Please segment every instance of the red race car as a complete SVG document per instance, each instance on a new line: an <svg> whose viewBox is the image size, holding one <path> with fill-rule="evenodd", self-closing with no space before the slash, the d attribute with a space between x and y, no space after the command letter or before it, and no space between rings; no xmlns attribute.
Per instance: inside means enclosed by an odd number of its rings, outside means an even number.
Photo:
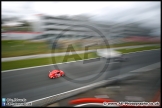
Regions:
<svg viewBox="0 0 162 108"><path fill-rule="evenodd" d="M54 79L54 78L58 78L65 75L65 73L61 70L52 70L54 71L49 71L49 76L48 74L49 78Z"/></svg>

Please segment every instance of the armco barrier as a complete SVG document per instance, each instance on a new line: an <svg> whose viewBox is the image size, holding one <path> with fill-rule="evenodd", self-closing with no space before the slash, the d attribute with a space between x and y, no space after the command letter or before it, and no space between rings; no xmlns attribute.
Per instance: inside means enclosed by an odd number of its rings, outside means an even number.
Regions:
<svg viewBox="0 0 162 108"><path fill-rule="evenodd" d="M55 95L44 98L29 102L27 102L27 104L30 103L32 103L32 106L46 106L53 103L66 98L76 95L80 93L82 93L89 90L99 87L106 85L111 84L117 81L122 80L128 79L131 78L135 77L139 74L131 73L129 74L121 75L108 79L110 80L105 80L92 84L82 87L72 90L65 92Z"/></svg>

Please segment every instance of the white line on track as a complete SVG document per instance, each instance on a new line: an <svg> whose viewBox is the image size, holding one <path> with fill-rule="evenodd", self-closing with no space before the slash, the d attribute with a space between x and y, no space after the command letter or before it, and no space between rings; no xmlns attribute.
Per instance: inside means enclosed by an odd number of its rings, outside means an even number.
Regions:
<svg viewBox="0 0 162 108"><path fill-rule="evenodd" d="M92 59L87 59L74 61L67 62L54 64L43 65L30 67L24 68L15 69L2 71L0 72L5 72L16 71L20 70L29 69L36 68L49 66L54 65L64 64L69 63L81 61L87 60L98 59L96 58L90 58ZM99 56L98 58L100 58Z"/></svg>
<svg viewBox="0 0 162 108"><path fill-rule="evenodd" d="M103 80L105 81L102 81L95 83L85 86L75 89L71 90L61 93L54 95L43 98L32 101L31 100L30 103L31 103L45 99L56 96L62 95L63 94L72 92L78 90L86 88L100 84L107 82L107 80ZM28 102L28 103L29 103L29 102Z"/></svg>
<svg viewBox="0 0 162 108"><path fill-rule="evenodd" d="M161 67L160 63L161 65L161 62L158 62L153 64L137 69L137 70L130 71L133 72L144 72L148 71Z"/></svg>
<svg viewBox="0 0 162 108"><path fill-rule="evenodd" d="M21 68L16 69L8 70L1 71L1 73L6 72L16 71L28 69L36 68L48 66L61 64L68 63L76 62L80 61L84 61L82 60L76 60L78 61L73 61L61 63L53 64L44 65L36 66L31 67ZM130 54L135 53L148 51L159 50L161 49L154 49L152 50L147 50L134 52L127 53L125 54ZM98 59L96 58L93 58L89 59L84 59L87 60ZM99 56L98 58L100 58Z"/></svg>
<svg viewBox="0 0 162 108"><path fill-rule="evenodd" d="M99 84L102 84L108 82L108 81L112 81L113 79L117 79L119 78L123 75L120 76L114 77L108 80L105 80L75 89L71 90L61 93L55 95L49 96L48 97L42 98L41 99L37 99L38 100L30 101L30 103L36 102L36 101L40 101L40 100L46 99L51 97L54 97L54 96L59 96L59 95L62 95L67 93L70 93L70 92L76 91L76 90L84 89L84 88L87 88L92 86L99 85ZM148 65L149 66L143 67L143 68L150 67L149 72L150 70L154 70L155 69L155 67L157 68L159 68L159 65L158 64L159 64L159 62L155 63L151 65ZM140 69L134 70L134 71L130 71L130 72L137 72L137 70L141 72L147 72L148 70L144 70L142 68L139 68ZM143 70L141 71L141 69ZM157 65L155 66L155 65ZM150 66L151 66L151 67ZM29 102L28 103L29 103Z"/></svg>
<svg viewBox="0 0 162 108"><path fill-rule="evenodd" d="M149 51L158 50L162 50L160 49L153 49L151 50L147 50L139 51L127 53L124 54L129 54L142 52Z"/></svg>

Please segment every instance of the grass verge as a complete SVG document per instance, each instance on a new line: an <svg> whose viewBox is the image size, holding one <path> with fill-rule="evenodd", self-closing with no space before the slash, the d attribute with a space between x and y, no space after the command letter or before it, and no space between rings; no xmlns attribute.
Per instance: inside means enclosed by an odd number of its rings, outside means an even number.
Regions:
<svg viewBox="0 0 162 108"><path fill-rule="evenodd" d="M60 63L64 62L75 61L80 60L93 58L97 57L96 53L94 52L92 52L90 53L80 54L76 55L78 54L66 56L65 57L63 56L52 57L51 59L51 57L43 58L32 59L20 60L14 61L2 62L2 72L3 70L7 70L21 68L36 66L51 64ZM89 56L85 57L86 54ZM55 63L54 61L55 59Z"/></svg>
<svg viewBox="0 0 162 108"><path fill-rule="evenodd" d="M128 53L132 52L141 51L148 50L157 49L161 48L160 45L156 45L158 46L149 46L136 48L128 49L118 49L117 51L124 53Z"/></svg>
<svg viewBox="0 0 162 108"><path fill-rule="evenodd" d="M46 43L48 42L32 42L25 40L21 41L23 40L2 40L2 56L1 56L2 58L9 57L23 56L39 54L47 54L51 53L51 50L48 44ZM157 44L159 43L147 42L124 42L126 43L122 43L110 45L111 48L119 47L130 46L140 45L153 44ZM57 48L59 49L55 49L56 54L57 53L62 52L66 52L67 49L63 48ZM85 48L77 46L78 47L74 46L73 46L76 52L77 51L85 50ZM102 48L106 48L106 46L95 46L93 47L88 48L91 49L95 49Z"/></svg>
<svg viewBox="0 0 162 108"><path fill-rule="evenodd" d="M7 70L21 68L36 66L51 64L66 62L73 61L81 60L86 59L94 58L98 57L96 53L94 52L89 52L91 53L80 54L76 55L75 53L75 55L65 56L66 57L62 56L53 57L51 58L52 57L44 58L30 59L24 60L10 61L8 62L2 62L2 72L3 70ZM148 50L157 49L161 48L160 45L158 46L150 46L137 48L127 49L120 49L116 51L118 51L123 53L127 53L139 51ZM55 63L54 60L52 63L52 59L53 60L55 59ZM84 55L88 55L87 57Z"/></svg>

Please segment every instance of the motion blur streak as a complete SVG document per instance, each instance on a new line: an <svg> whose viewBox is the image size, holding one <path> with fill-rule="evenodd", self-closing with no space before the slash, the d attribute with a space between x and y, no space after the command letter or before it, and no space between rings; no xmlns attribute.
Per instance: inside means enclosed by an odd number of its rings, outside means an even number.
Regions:
<svg viewBox="0 0 162 108"><path fill-rule="evenodd" d="M47 75L48 75L48 71L51 70L52 66L50 67L36 68L25 70L21 70L25 72L18 71L12 72L2 73L2 96L12 98L16 97L18 98L22 98L26 97L27 100L30 101L42 98L56 94L68 91L77 88L106 79L110 78L117 75L127 73L136 69L147 66L151 64L159 62L160 58L160 50L154 50L152 51L144 52L129 54L129 57L131 57L131 61L120 64L122 63L117 63L110 65L110 66L108 70L110 72L104 74L103 76L99 78L94 81L85 83L86 84L76 84L61 78L53 80L50 80ZM98 73L97 69L102 66L105 62L105 60L100 61L89 64L86 64L86 67L85 65L83 70L82 66L84 65L81 61L73 63L65 64L60 64L59 66L63 71L66 70L66 75L70 75L73 79L77 79L79 78L82 80L89 77L93 74L97 74ZM149 57L152 56L151 58Z"/></svg>

